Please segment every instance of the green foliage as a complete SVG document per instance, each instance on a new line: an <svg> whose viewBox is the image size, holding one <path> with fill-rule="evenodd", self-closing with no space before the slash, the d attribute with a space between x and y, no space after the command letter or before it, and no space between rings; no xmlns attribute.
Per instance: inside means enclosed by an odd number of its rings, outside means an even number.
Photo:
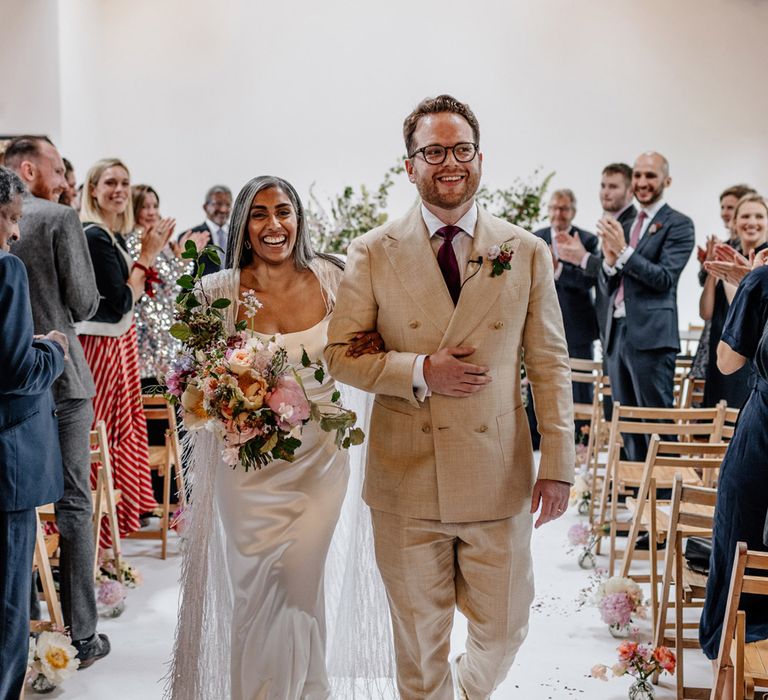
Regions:
<svg viewBox="0 0 768 700"><path fill-rule="evenodd" d="M314 186L310 188L310 198L306 208L307 222L314 248L319 251L329 253L345 253L351 241L370 230L386 222L388 217L386 210L389 193L395 181L394 177L404 172L404 156L397 163L386 171L382 181L374 191L369 190L365 185L361 185L358 192L351 186L345 187L343 193L332 198L328 206L321 203L314 191Z"/></svg>
<svg viewBox="0 0 768 700"><path fill-rule="evenodd" d="M539 181L540 171L538 169L527 179L516 178L508 188L492 190L485 186L479 189L476 196L477 202L492 214L530 231L534 229L541 220L541 212L543 199L550 182L555 173L551 172Z"/></svg>

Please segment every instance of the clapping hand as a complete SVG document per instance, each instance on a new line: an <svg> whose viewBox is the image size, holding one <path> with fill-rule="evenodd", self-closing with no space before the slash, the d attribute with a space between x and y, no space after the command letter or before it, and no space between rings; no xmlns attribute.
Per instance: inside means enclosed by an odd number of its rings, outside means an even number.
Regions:
<svg viewBox="0 0 768 700"><path fill-rule="evenodd" d="M357 358L365 354L377 354L381 352L385 352L385 345L381 336L376 330L356 333L351 339L345 355Z"/></svg>
<svg viewBox="0 0 768 700"><path fill-rule="evenodd" d="M768 248L762 250L756 254L752 251L750 255L750 259L752 263L752 268L753 270L757 268L768 264Z"/></svg>
<svg viewBox="0 0 768 700"><path fill-rule="evenodd" d="M148 266L152 266L157 257L169 241L175 229L176 221L172 218L163 218L148 228L143 234L141 238L141 252L139 258L142 263Z"/></svg>
<svg viewBox="0 0 768 700"><path fill-rule="evenodd" d="M715 246L721 241L714 235L712 235L707 238L705 247L697 246L697 259L702 265L707 261L712 261L714 258L714 254Z"/></svg>
<svg viewBox="0 0 768 700"><path fill-rule="evenodd" d="M178 242L171 242L170 245L173 252L178 258L184 252L187 240L192 240L198 253L206 246L210 239L210 235L208 231L196 231L188 230L179 237Z"/></svg>
<svg viewBox="0 0 768 700"><path fill-rule="evenodd" d="M714 244L714 259L704 263L705 270L718 279L733 285L738 286L741 281L752 269L752 262L727 244L719 243Z"/></svg>
<svg viewBox="0 0 768 700"><path fill-rule="evenodd" d="M616 219L609 217L602 217L597 224L597 231L598 235L601 239L603 252L606 264L613 268L626 245L623 228Z"/></svg>
<svg viewBox="0 0 768 700"><path fill-rule="evenodd" d="M560 259L577 266L580 265L587 251L583 245L578 235L571 235L567 233L556 233L555 238Z"/></svg>

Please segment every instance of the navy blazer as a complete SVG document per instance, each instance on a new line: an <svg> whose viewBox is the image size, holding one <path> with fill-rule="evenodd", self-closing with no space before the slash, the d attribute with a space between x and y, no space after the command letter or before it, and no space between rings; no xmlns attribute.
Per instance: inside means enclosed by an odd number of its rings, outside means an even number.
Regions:
<svg viewBox="0 0 768 700"><path fill-rule="evenodd" d="M202 261L203 267L203 275L212 274L221 270L222 268L206 256ZM207 232L209 237L206 245L210 245L214 243L212 234L207 224L204 222L190 229L191 232ZM222 263L225 264L225 260L227 253L225 249L222 254L220 250L219 253Z"/></svg>
<svg viewBox="0 0 768 700"><path fill-rule="evenodd" d="M565 333L569 351L577 347L591 344L598 336L598 325L591 290L597 280L587 275L580 267L562 260L563 270L555 283L558 299L562 313ZM573 226L570 235L578 235L582 244L589 253L595 254L599 244L598 238L593 234ZM551 246L551 226L533 233L547 243Z"/></svg>
<svg viewBox="0 0 768 700"><path fill-rule="evenodd" d="M55 342L33 339L33 322L26 269L20 259L0 250L0 329L0 512L24 510L59 500L63 490L63 474L54 405L51 387L64 368L63 349Z"/></svg>
<svg viewBox="0 0 768 700"><path fill-rule="evenodd" d="M695 244L695 234L692 219L664 204L652 220L634 252L621 270L611 277L602 270L599 280L601 288L609 299L606 321L607 351L611 351L614 302L620 281L624 279L624 298L626 310L626 341L638 350L669 350L680 351L677 300L677 287L680 275L688 261ZM631 226L624 229L625 240L629 241Z"/></svg>

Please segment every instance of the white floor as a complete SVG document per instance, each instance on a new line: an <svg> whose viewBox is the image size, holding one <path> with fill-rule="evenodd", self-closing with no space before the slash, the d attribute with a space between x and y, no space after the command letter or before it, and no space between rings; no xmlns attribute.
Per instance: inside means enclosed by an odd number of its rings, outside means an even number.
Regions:
<svg viewBox="0 0 768 700"><path fill-rule="evenodd" d="M574 553L569 553L566 535L568 527L581 519L572 509L559 520L534 533L533 546L535 561L537 597L533 607L529 635L509 676L493 696L494 700L540 700L572 698L587 700L619 700L627 697L629 678L616 678L606 683L588 677L593 664L601 662L610 665L614 662L617 643L609 634L596 609L589 607L579 610L575 601L590 575L577 566ZM120 618L101 620L100 631L108 634L112 643L112 654L79 673L47 697L78 700L152 700L162 696L162 679L172 645L177 601L176 583L179 570L178 542L174 533L168 560L162 561L158 558L159 542L125 541L124 550L131 563L140 569L146 579L143 586L129 592L126 611ZM686 685L709 686L709 665L699 651L689 651L686 655ZM466 626L462 617L457 615L452 641L456 653L463 649ZM673 678L665 677L656 692L659 700L674 698ZM648 639L648 624L640 622L641 635Z"/></svg>

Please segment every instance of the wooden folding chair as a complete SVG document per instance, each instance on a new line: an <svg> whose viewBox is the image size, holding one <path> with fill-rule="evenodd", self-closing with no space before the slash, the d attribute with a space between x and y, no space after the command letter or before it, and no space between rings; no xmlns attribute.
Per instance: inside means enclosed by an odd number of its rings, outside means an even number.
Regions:
<svg viewBox="0 0 768 700"><path fill-rule="evenodd" d="M676 408L684 408L685 389L692 366L692 358L680 356L677 356L675 364L675 369L673 377L673 406Z"/></svg>
<svg viewBox="0 0 768 700"><path fill-rule="evenodd" d="M658 545L665 540L669 527L669 503L656 500L657 487L671 488L678 475L686 485L709 485L716 481L709 475L718 471L728 447L727 443L700 443L662 442L658 435L653 435L651 441L637 497L625 499L628 509L634 513L621 566L621 576L631 577L638 583L649 583L654 626L657 609L659 576L657 565L658 559ZM651 565L649 574L638 574L630 570L635 552L636 540L641 531L648 532Z"/></svg>
<svg viewBox="0 0 768 700"><path fill-rule="evenodd" d="M595 525L596 504L599 500L598 495L601 491L605 475L607 450L610 432L610 423L605 417L605 403L607 398L611 397L610 377L601 373L595 388L594 402L596 410L590 429L587 446L587 466L591 491L588 514L590 526Z"/></svg>
<svg viewBox="0 0 768 700"><path fill-rule="evenodd" d="M160 507L160 520L159 529L145 529L129 534L128 537L135 539L161 539L161 559L167 559L167 541L171 518L170 498L171 494L171 477L175 469L176 490L178 501L182 507L186 504L186 497L181 458L181 450L178 438L178 429L175 410L162 395L142 395L142 402L146 420L162 420L166 424L164 445L149 445L149 465L151 469L156 470L163 480L163 498Z"/></svg>
<svg viewBox="0 0 768 700"><path fill-rule="evenodd" d="M98 464L96 488L94 492L94 516L93 525L95 546L94 567L94 574L98 575L99 571L100 531L104 517L110 530L111 544L116 571L121 572L120 532L118 524L116 507L121 499L121 492L115 489L113 474L107 439L106 426L104 421L98 421L91 435L90 459L92 464Z"/></svg>
<svg viewBox="0 0 768 700"><path fill-rule="evenodd" d="M36 537L33 561L33 571L37 570L39 574L46 604L51 622L60 627L64 626L63 616L58 594L55 587L51 570L50 559L58 548L58 534L45 536L40 517L36 514Z"/></svg>
<svg viewBox="0 0 768 700"><path fill-rule="evenodd" d="M667 550L660 599L656 619L654 645L674 646L677 660L676 684L678 700L706 700L709 696L709 688L689 687L684 685L684 649L700 648L698 637L698 621L684 622L684 609L702 608L706 592L706 575L690 569L684 556L684 543L689 536L711 537L717 493L715 489L684 485L681 475L676 475L674 482L672 497L669 509L669 527L667 533ZM670 607L674 609L674 621L671 625L667 618ZM674 635L667 633L670 627L674 627ZM695 632L686 636L686 630ZM670 601L672 590L674 598Z"/></svg>
<svg viewBox="0 0 768 700"><path fill-rule="evenodd" d="M717 663L717 674L709 700L719 700L724 690L728 671L733 668L733 700L753 699L755 688L768 688L768 640L746 643L746 613L738 610L741 594L768 595L768 553L748 550L745 542L738 542L736 549Z"/></svg>
<svg viewBox="0 0 768 700"><path fill-rule="evenodd" d="M719 442L722 436L725 413L725 402L721 402L717 407L701 409L645 408L623 406L619 403L614 403L609 439L606 473L603 481L598 522L600 526L610 526L608 575L614 576L617 553L616 542L619 532L628 532L631 526L628 521L619 522L620 497L626 498L640 488L645 463L620 460L622 434L675 436L680 441L695 437L705 442ZM657 480L657 488L671 488L671 483L662 483ZM626 505L621 510L626 513Z"/></svg>
<svg viewBox="0 0 768 700"><path fill-rule="evenodd" d="M695 406L699 406L703 403L706 380L702 378L695 377L689 372L685 379L683 386L683 396L681 408L690 408Z"/></svg>

